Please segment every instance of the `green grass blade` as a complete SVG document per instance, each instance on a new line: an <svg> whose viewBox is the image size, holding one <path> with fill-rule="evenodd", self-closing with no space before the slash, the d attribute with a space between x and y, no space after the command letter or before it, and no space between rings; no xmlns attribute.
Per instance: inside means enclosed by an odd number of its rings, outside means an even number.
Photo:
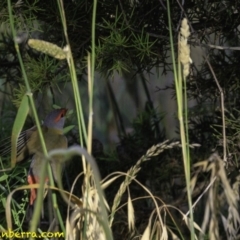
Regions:
<svg viewBox="0 0 240 240"><path fill-rule="evenodd" d="M27 95L24 95L17 113L17 115L15 119L12 131L11 142L11 165L12 169L16 164L17 152L17 146L18 138L21 132L27 117L29 110L29 100Z"/></svg>

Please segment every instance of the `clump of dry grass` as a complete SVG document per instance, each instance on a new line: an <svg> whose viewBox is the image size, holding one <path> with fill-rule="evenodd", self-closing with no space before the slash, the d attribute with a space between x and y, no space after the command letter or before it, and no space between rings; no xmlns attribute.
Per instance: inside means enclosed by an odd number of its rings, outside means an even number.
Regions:
<svg viewBox="0 0 240 240"><path fill-rule="evenodd" d="M150 237L155 234L165 237L160 239L168 239L168 231L172 236L176 236L167 225L164 219L167 211L170 216L171 214L167 208L173 208L175 207L165 205L162 200L157 197L152 195L151 191L146 187L136 180L136 176L141 169L141 165L143 162L151 160L151 158L157 156L165 150L174 148L175 147L181 147L181 143L177 142L168 143L168 140L153 146L137 161L135 165L128 170L126 174L117 172L115 177L110 177L115 174L113 173L105 181L101 181L101 187L104 189L109 186L121 175L125 175L125 179L120 186L119 189L114 198L113 204L109 215L109 219L103 219L100 217L101 209L99 203L99 192L93 187L89 189L83 189L83 199L82 197L83 205L81 206L75 206L67 221L68 232L72 239L79 235L87 236L87 239L106 239L103 229L105 224L111 228L116 212L120 209L119 206L123 195L128 189L128 199L127 203L128 209L128 227L133 236L136 229L135 222L135 215L133 205L133 200L130 195L129 185L134 181L137 182L149 195L149 197L153 200L155 207L151 215L147 226L143 234L142 239L151 239ZM189 147L194 147L198 145L194 144ZM108 207L107 200L104 205ZM156 202L161 202L162 207ZM181 215L185 216L179 209ZM158 216L156 220L155 213ZM138 199L142 199L140 195ZM163 213L163 217L161 216L161 212ZM173 216L172 218L174 222Z"/></svg>
<svg viewBox="0 0 240 240"><path fill-rule="evenodd" d="M207 233L210 239L220 239L224 231L227 239L237 239L239 235L240 218L238 210L239 192L238 194L239 180L239 175L236 180L232 187L227 177L226 167L224 161L215 153L209 157L209 159L195 164L193 168L197 168L196 174L193 177L191 183L194 192L199 174L205 172L210 174L208 185L201 189L202 194L201 194L193 205L195 208L201 199L205 203L204 214L200 232L199 239L203 239L204 235ZM205 193L206 195L205 200L203 197ZM220 216L222 221L221 222L219 216ZM222 225L225 228L221 228Z"/></svg>
<svg viewBox="0 0 240 240"><path fill-rule="evenodd" d="M110 223L110 227L112 224L115 212L120 203L122 195L126 190L127 188L136 177L137 173L140 171L142 163L151 159L151 157L157 156L162 152L167 149L171 149L172 148L180 145L179 142L175 142L168 144L170 145L167 144L168 140L164 142L153 146L147 151L145 155L142 156L132 168L130 168L126 174L126 177L124 181L121 185L114 199L114 202L111 210Z"/></svg>

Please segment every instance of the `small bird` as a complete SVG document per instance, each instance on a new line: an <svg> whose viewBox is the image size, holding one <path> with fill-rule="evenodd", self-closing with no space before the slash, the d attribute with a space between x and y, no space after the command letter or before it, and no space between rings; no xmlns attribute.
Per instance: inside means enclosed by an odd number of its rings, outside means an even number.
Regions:
<svg viewBox="0 0 240 240"><path fill-rule="evenodd" d="M38 131L36 126L22 132L18 138L17 147L17 162L19 162L31 156L32 156L32 160L30 166L28 174L28 183L30 184L39 183L40 173L41 169L41 165L44 158L44 154L42 148ZM68 109L62 108L54 110L47 115L41 127L47 150L48 151L55 149L62 148L67 148L67 138L63 134L63 129L65 121L65 117ZM59 161L53 159L51 162L51 166L54 178L56 181L57 173L57 164ZM37 194L36 189L31 189L29 205L33 206ZM12 150L8 148L3 148L2 151L0 149L0 155L5 155ZM44 181L48 182L48 178Z"/></svg>

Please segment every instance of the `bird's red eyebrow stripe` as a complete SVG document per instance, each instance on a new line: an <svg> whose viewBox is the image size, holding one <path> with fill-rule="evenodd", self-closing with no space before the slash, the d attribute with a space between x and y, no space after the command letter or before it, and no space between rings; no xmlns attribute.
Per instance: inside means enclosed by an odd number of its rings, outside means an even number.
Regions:
<svg viewBox="0 0 240 240"><path fill-rule="evenodd" d="M62 109L61 110L61 111L57 117L56 117L54 121L55 123L59 121L61 118L66 115L67 111L68 110L64 108ZM63 115L64 116L62 116L62 115Z"/></svg>

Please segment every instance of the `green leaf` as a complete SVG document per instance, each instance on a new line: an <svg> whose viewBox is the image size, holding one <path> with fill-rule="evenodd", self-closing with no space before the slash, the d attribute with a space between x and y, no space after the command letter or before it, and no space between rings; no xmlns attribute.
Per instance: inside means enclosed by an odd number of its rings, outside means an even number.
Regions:
<svg viewBox="0 0 240 240"><path fill-rule="evenodd" d="M75 127L75 125L72 125L65 127L63 131L64 133L65 134L70 131Z"/></svg>
<svg viewBox="0 0 240 240"><path fill-rule="evenodd" d="M18 138L21 132L28 114L29 110L29 102L27 94L26 96L25 94L22 100L16 117L14 122L11 139L11 167L13 168L16 164L17 150L17 146Z"/></svg>
<svg viewBox="0 0 240 240"><path fill-rule="evenodd" d="M5 208L6 204L6 199L7 198L3 197L1 199L3 207Z"/></svg>
<svg viewBox="0 0 240 240"><path fill-rule="evenodd" d="M4 175L0 177L0 182L4 181L8 179L8 175L6 174L4 174Z"/></svg>

